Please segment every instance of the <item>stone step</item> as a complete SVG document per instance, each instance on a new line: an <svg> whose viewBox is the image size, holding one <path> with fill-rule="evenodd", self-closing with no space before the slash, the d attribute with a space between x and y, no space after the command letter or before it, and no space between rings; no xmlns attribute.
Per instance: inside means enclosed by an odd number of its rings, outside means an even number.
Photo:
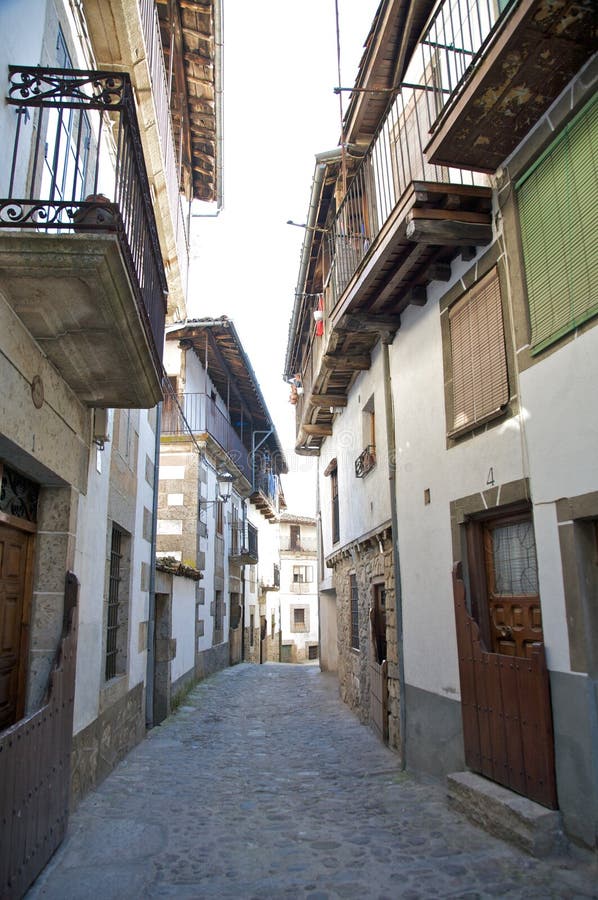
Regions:
<svg viewBox="0 0 598 900"><path fill-rule="evenodd" d="M459 772L447 775L448 796L449 804L462 813L471 821L488 832L521 848L536 857L562 854L567 852L567 842L562 829L561 815L558 811L550 810L487 779L471 772Z"/></svg>

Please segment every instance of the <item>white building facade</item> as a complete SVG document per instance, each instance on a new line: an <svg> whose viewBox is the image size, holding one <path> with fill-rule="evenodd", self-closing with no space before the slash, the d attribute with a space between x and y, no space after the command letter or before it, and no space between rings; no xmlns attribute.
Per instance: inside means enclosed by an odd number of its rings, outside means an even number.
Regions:
<svg viewBox="0 0 598 900"><path fill-rule="evenodd" d="M407 29L399 3L387 0L377 12L344 124L348 150L318 155L287 356L286 377L304 388L297 402L297 452L318 456L322 540L321 603L327 643L336 638L341 695L364 721L370 721L409 766L439 775L467 768L549 808L560 809L565 830L575 840L595 848L598 818L596 670L596 557L598 416L590 385L596 380L596 307L591 243L598 178L590 150L596 128L594 48L587 38L589 8L566 4L543 19L542 44L558 73L548 90L532 90L537 74L531 57L518 53L530 29L538 29L541 2L508 3L468 31L472 10L460 4L460 16L448 15L449 3L411 3ZM386 100L368 90L387 86L389 57L402 90ZM500 62L509 51L517 61L507 75ZM313 309L324 310L323 324L314 326ZM522 104L514 118L510 102L516 95Z"/></svg>
<svg viewBox="0 0 598 900"><path fill-rule="evenodd" d="M153 714L156 479L159 404L163 394L162 350L166 318L185 316L188 236L185 226L194 199L216 201L220 193L216 140L211 144L211 175L201 183L192 175L207 145L182 156L176 150L191 145L191 119L177 131L169 110L186 88L168 80L164 53L170 53L169 24L160 20L160 4L123 0L68 2L64 0L8 1L0 9L2 71L0 209L0 329L3 347L0 357L1 587L0 730L3 767L15 764L9 749L18 745L38 786L23 780L2 816L15 849L7 869L0 870L0 894L24 892L63 836L70 804L100 780L144 734ZM200 23L187 7L186 39L220 45L220 3L215 0ZM42 837L34 854L18 842L23 824L34 820ZM53 807L37 806L44 784L52 786ZM204 86L213 93L217 59ZM56 733L43 738L50 721Z"/></svg>

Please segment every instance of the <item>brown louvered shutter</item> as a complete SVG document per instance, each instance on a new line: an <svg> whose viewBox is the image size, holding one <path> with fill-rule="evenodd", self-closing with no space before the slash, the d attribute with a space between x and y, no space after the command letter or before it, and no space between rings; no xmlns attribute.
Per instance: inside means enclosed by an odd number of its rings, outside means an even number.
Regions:
<svg viewBox="0 0 598 900"><path fill-rule="evenodd" d="M495 268L468 291L449 311L450 338L452 367L453 415L449 433L454 433L483 421L499 411L508 402L509 396L506 356L500 287L497 269Z"/></svg>

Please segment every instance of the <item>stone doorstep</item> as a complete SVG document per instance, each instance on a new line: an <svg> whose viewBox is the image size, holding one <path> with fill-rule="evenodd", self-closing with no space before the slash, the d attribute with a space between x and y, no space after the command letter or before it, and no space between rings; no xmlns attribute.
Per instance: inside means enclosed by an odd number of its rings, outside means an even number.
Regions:
<svg viewBox="0 0 598 900"><path fill-rule="evenodd" d="M563 831L560 811L550 810L487 779L471 772L459 772L447 775L449 804L475 824L492 834L515 845L536 857L541 857L566 853L567 843Z"/></svg>

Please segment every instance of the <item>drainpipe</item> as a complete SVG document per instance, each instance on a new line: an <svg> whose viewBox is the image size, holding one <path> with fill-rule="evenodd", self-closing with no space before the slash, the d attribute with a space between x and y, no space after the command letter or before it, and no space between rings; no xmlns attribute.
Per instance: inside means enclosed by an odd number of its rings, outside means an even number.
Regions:
<svg viewBox="0 0 598 900"><path fill-rule="evenodd" d="M156 556L159 487L159 465L162 403L160 402L156 408L156 419L154 471L152 514L152 530L150 556L149 604L148 623L148 638L146 680L146 726L149 730L154 725L154 704L153 700L154 690L155 662L154 642L155 634L155 596L156 574L155 562Z"/></svg>
<svg viewBox="0 0 598 900"><path fill-rule="evenodd" d="M245 577L246 567L244 564L241 568L241 602L242 606L241 625L241 662L245 662L245 655L246 651L245 644L245 613L246 591L246 579ZM247 511L246 500L242 499L242 515L243 539L245 538L245 534L248 534L247 521Z"/></svg>
<svg viewBox="0 0 598 900"><path fill-rule="evenodd" d="M318 615L318 644L319 666L320 670L323 671L322 662L321 603L320 583L323 579L324 571L323 544L321 514L320 481L320 458L318 455L316 466L317 470L316 475L316 534L318 558L317 573L317 577L318 593L317 597Z"/></svg>
<svg viewBox="0 0 598 900"><path fill-rule="evenodd" d="M385 407L385 418L388 459L388 472L393 543L393 569L395 585L395 608L397 637L399 700L400 745L399 745L401 769L406 769L406 716L403 641L403 617L400 561L398 535L398 518L397 499L395 426L389 358L389 337L382 340Z"/></svg>

